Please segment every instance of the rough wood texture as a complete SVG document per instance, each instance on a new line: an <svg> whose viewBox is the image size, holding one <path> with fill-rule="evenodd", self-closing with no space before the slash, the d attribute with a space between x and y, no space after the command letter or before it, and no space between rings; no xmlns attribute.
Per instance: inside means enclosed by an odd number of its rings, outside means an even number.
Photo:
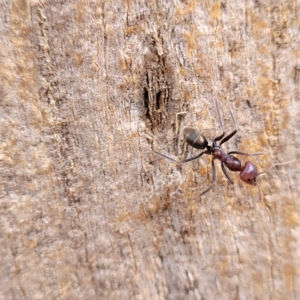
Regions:
<svg viewBox="0 0 300 300"><path fill-rule="evenodd" d="M299 149L300 137L300 74L299 1L120 1L30 1L20 0L1 3L0 24L1 47L0 80L1 172L0 299L287 299L299 299L300 291ZM198 128L211 140L220 130L215 105L216 98L220 102L227 132L233 129L228 107L233 109L239 131L236 137L226 144L226 149L249 152L266 151L266 155L252 159L262 171L274 161L295 160L289 165L275 168L259 179L264 200L271 211L273 224L259 201L257 188L242 184L237 174L231 174L236 184L230 185L218 166L218 185L203 198L198 196L210 183L210 157L180 166L153 154L154 149L179 159L196 152L189 149L185 153L177 136L185 125ZM176 120L177 112L186 112Z"/></svg>

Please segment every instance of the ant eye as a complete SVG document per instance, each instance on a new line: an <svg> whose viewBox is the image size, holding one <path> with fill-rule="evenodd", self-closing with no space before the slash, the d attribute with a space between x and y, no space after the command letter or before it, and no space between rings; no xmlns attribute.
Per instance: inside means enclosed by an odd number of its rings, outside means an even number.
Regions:
<svg viewBox="0 0 300 300"><path fill-rule="evenodd" d="M252 179L248 178L248 182L252 181L250 180Z"/></svg>

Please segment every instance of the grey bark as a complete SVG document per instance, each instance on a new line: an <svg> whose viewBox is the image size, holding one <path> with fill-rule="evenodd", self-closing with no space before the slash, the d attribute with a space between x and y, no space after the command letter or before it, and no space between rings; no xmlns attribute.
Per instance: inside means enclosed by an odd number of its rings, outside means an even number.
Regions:
<svg viewBox="0 0 300 300"><path fill-rule="evenodd" d="M117 1L20 1L2 3L0 17L1 50L0 77L1 182L0 205L0 299L299 299L300 287L299 165L300 75L299 1ZM261 172L274 162L294 161L287 165L274 168L259 178L262 198L271 212L272 222L260 202L257 187L243 185L237 174L230 173L235 183L231 185L217 166L217 186L203 197L199 194L211 183L210 156L182 165L177 165L154 154L154 149L179 160L198 152L182 147L182 129L186 126L198 128L211 141L221 130L215 107L215 100L219 101L223 114L226 133L235 128L229 112L231 106L239 129L236 136L224 145L224 149L251 152L265 151L266 155L241 159L254 161Z"/></svg>

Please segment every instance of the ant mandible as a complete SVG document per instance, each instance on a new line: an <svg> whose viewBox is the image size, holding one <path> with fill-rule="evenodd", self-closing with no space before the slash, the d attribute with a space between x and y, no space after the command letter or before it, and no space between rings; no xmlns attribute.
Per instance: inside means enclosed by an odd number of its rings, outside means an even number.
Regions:
<svg viewBox="0 0 300 300"><path fill-rule="evenodd" d="M216 101L216 105L220 123L222 130L222 134L213 139L212 146L208 145L208 142L204 135L199 131L190 127L184 128L183 133L185 142L194 148L199 149L206 149L206 150L193 157L181 161L177 161L161 153L154 151L157 154L161 156L177 163L185 163L199 158L205 154L212 155L212 161L211 165L212 169L212 183L208 188L201 192L200 196L206 193L216 185L216 173L214 161L216 159L221 160L221 167L223 172L231 184L234 184L225 167L234 172L240 172L239 175L241 180L246 183L258 187L259 191L259 199L266 210L271 220L270 213L266 205L261 198L259 185L257 181L258 176L266 172L271 168L277 165L287 164L286 162L282 163L272 164L269 168L258 174L257 167L250 161L246 161L244 164L236 157L233 154L248 156L256 156L264 154L263 152L259 152L251 154L238 151L231 151L226 153L221 147L221 145L228 141L235 135L237 131L235 119L230 108L230 112L235 128L229 135L225 135L223 120L222 120L218 101Z"/></svg>

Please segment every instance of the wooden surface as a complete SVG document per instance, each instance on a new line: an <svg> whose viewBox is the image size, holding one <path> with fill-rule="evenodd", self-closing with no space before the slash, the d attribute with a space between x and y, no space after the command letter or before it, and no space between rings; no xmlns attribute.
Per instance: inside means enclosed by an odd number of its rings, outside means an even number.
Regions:
<svg viewBox="0 0 300 300"><path fill-rule="evenodd" d="M0 299L290 299L300 299L299 153L300 131L300 74L299 1L102 1L19 1L1 3L0 24L1 47L0 52L0 115L1 145L0 156L1 178L0 203ZM274 162L294 161L288 165L277 167L259 178L263 199L271 211L272 223L259 201L258 188L242 184L237 174L230 173L235 183L231 186L217 165L217 186L200 199L200 194L211 182L209 155L181 166L155 155L153 149L177 159L197 153L189 148L185 153L181 141L183 126L198 127L210 141L221 131L214 101L219 100L227 133L235 128L229 112L231 106L239 129L237 136L224 145L224 149L251 152L265 151L267 155L251 158L261 172Z"/></svg>

